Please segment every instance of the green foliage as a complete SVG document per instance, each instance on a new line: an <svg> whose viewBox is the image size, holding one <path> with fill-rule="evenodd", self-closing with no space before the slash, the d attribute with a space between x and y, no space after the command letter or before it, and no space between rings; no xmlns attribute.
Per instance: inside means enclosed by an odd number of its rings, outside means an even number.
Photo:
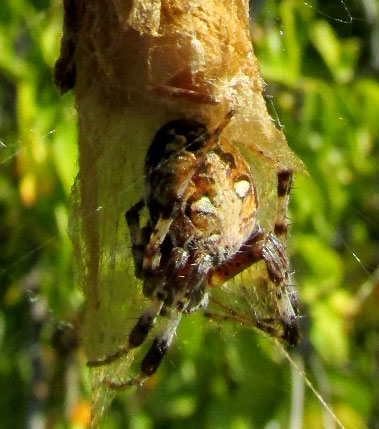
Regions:
<svg viewBox="0 0 379 429"><path fill-rule="evenodd" d="M290 247L301 303L303 341L297 354L312 382L347 428L379 427L379 394L377 386L379 340L378 329L379 198L378 183L379 87L374 74L377 70L373 42L378 26L361 3L347 13L341 2L304 2L292 0L270 1L254 13L252 28L254 43L263 76L269 84L266 96L274 118L279 118L291 146L306 164L309 174L297 177L291 203L292 234ZM40 413L53 428L84 428L89 405L89 391L84 353L63 347L75 333L57 324L62 320L79 326L83 299L73 282L71 245L67 237L69 191L76 171L76 118L71 94L59 97L52 83L51 70L58 55L61 26L61 4L56 0L3 0L0 5L0 244L1 248L0 331L0 385L5 386L0 393L0 427L23 427ZM274 344L258 334L232 326L215 326L198 314L184 320L178 332L178 340L158 373L143 389L123 393L115 402L103 428L201 427L236 428L290 427L296 409L291 401L291 369ZM324 411L310 391L305 391L302 428L322 428ZM371 2L378 14L378 3Z"/></svg>

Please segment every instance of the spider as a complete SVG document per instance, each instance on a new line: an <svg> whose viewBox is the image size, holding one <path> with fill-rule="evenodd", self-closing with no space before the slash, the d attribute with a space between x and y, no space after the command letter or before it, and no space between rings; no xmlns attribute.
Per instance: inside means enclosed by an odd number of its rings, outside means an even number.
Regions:
<svg viewBox="0 0 379 429"><path fill-rule="evenodd" d="M194 120L173 120L159 129L146 155L144 197L126 212L126 219L130 232L136 277L143 281L143 294L151 300L130 332L126 345L114 354L98 360L88 362L88 366L98 366L110 363L143 344L158 318L166 317L141 363L140 372L131 380L121 383L105 381L111 388L120 389L139 384L156 372L167 350L170 346L182 316L208 306L208 293L212 287L220 286L254 263L263 260L266 266L268 278L275 286L275 297L281 329L278 333L276 329L277 319L255 320L255 326L269 334L279 336L294 346L298 341L297 313L295 297L290 288L290 278L286 253L279 239L287 233L286 213L293 172L285 168L278 172L277 209L274 231L263 231L257 220L258 200L253 178L248 164L238 150L221 135L235 113L231 110L215 129L208 131L205 125ZM140 212L146 205L148 212L148 220L146 226L140 227ZM235 316L230 310L230 320Z"/></svg>

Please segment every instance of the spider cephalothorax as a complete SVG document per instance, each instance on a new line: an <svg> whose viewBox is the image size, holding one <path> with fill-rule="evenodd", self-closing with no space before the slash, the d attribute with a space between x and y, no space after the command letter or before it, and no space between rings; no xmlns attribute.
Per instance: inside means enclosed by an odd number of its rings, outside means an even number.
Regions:
<svg viewBox="0 0 379 429"><path fill-rule="evenodd" d="M175 120L162 127L157 133L147 153L145 165L145 197L126 212L126 217L131 236L136 275L143 281L143 292L152 302L141 316L129 335L128 344L115 354L99 361L89 362L93 366L101 365L112 361L144 342L159 315L164 314L167 318L142 362L140 374L128 382L120 384L108 383L111 387L120 388L141 382L156 371L164 354L170 345L182 315L207 305L209 288L221 285L255 262L265 260L268 278L276 287L276 299L281 329L275 332L278 320L268 319L255 321L256 327L283 338L291 344L297 344L296 304L293 293L286 293L290 286L287 257L278 237L286 233L287 227L285 219L292 174L290 170L281 170L278 174L278 194L277 213L274 231L263 231L257 220L258 200L253 178L249 166L237 149L222 136L222 131L233 115L232 110L217 128L209 132L204 124L191 120ZM148 211L148 221L144 228L140 227L139 213L146 204Z"/></svg>

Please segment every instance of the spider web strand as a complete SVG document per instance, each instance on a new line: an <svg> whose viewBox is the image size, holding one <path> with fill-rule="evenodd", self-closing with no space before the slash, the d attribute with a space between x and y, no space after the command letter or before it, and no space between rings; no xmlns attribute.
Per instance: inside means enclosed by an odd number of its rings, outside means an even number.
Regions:
<svg viewBox="0 0 379 429"><path fill-rule="evenodd" d="M330 406L323 398L316 388L313 385L303 370L299 366L286 350L280 342L280 341L274 338L273 340L280 351L288 361L290 364L298 373L316 397L320 403L324 408L331 416L340 429L347 429L338 418Z"/></svg>

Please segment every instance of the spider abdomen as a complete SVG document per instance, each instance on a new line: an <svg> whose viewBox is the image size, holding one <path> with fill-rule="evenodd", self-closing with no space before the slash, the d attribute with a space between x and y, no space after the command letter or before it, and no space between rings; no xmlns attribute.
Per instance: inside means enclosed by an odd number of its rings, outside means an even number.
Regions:
<svg viewBox="0 0 379 429"><path fill-rule="evenodd" d="M238 152L225 141L221 141L217 149L208 153L206 158L192 178L183 197L183 210L173 222L170 232L176 242L183 244L188 242L191 247L205 251L219 262L227 259L239 249L241 245L249 236L256 222L257 201L254 186L249 167ZM190 241L187 232L192 229L192 235ZM229 163L232 158L234 163Z"/></svg>

